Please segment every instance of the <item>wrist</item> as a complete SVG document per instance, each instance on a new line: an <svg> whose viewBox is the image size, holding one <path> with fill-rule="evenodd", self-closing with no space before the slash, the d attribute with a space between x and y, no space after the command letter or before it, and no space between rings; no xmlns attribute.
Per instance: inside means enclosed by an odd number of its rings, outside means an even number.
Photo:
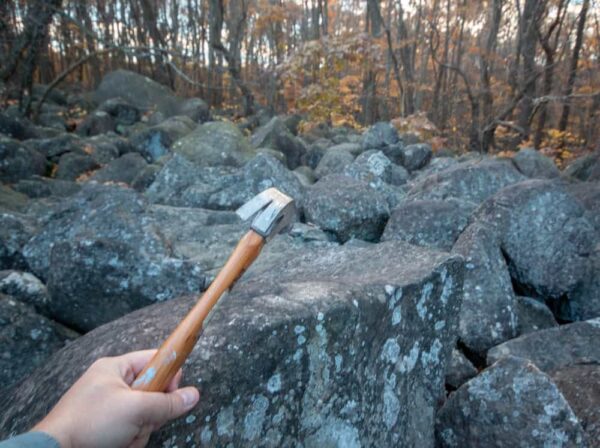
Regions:
<svg viewBox="0 0 600 448"><path fill-rule="evenodd" d="M32 428L30 432L41 432L49 436L55 440L61 448L72 448L71 441L67 431L59 425L57 425L50 421L44 419Z"/></svg>

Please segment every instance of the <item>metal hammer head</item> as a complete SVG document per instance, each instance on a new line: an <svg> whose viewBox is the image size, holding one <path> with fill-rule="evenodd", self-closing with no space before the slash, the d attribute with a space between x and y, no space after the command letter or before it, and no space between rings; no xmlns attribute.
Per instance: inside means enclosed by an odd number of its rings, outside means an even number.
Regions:
<svg viewBox="0 0 600 448"><path fill-rule="evenodd" d="M250 227L268 241L279 232L288 226L292 221L296 214L295 205L293 199L274 188L269 188L256 196L235 211L242 220L247 220L255 216Z"/></svg>

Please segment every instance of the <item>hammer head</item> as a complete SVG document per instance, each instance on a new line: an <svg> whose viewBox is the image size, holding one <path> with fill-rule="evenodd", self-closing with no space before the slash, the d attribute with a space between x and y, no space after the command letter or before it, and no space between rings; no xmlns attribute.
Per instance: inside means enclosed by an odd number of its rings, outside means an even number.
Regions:
<svg viewBox="0 0 600 448"><path fill-rule="evenodd" d="M262 236L268 241L280 231L290 225L296 214L295 205L293 199L274 188L269 188L256 196L235 211L242 220L247 220L254 216L251 226L252 229Z"/></svg>

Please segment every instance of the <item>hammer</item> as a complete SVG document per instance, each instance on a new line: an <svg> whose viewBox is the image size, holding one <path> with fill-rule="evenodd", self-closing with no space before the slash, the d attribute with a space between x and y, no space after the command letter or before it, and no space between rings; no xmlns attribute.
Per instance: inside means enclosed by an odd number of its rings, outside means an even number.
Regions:
<svg viewBox="0 0 600 448"><path fill-rule="evenodd" d="M170 335L132 384L132 389L147 391L164 391L171 380L185 361L192 350L204 326L208 322L211 312L225 291L233 286L237 280L247 269L259 255L265 243L290 224L296 213L294 201L273 187L262 192L240 207L236 212L243 220L248 220L254 215L250 230L241 239L221 270L200 299Z"/></svg>

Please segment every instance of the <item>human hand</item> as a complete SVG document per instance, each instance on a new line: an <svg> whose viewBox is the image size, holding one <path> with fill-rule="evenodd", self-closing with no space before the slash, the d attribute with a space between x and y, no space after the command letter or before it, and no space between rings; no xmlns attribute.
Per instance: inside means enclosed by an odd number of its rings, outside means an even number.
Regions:
<svg viewBox="0 0 600 448"><path fill-rule="evenodd" d="M122 356L102 358L94 362L88 369L63 396L49 414L31 430L44 432L54 437L63 448L114 447L142 447L146 445L152 432L168 421L180 416L194 407L199 399L199 391L194 387L177 388L182 375L181 369L171 382L165 393L155 392L144 392L131 389L131 385L137 375L150 360L157 350L147 350L128 353Z"/></svg>

